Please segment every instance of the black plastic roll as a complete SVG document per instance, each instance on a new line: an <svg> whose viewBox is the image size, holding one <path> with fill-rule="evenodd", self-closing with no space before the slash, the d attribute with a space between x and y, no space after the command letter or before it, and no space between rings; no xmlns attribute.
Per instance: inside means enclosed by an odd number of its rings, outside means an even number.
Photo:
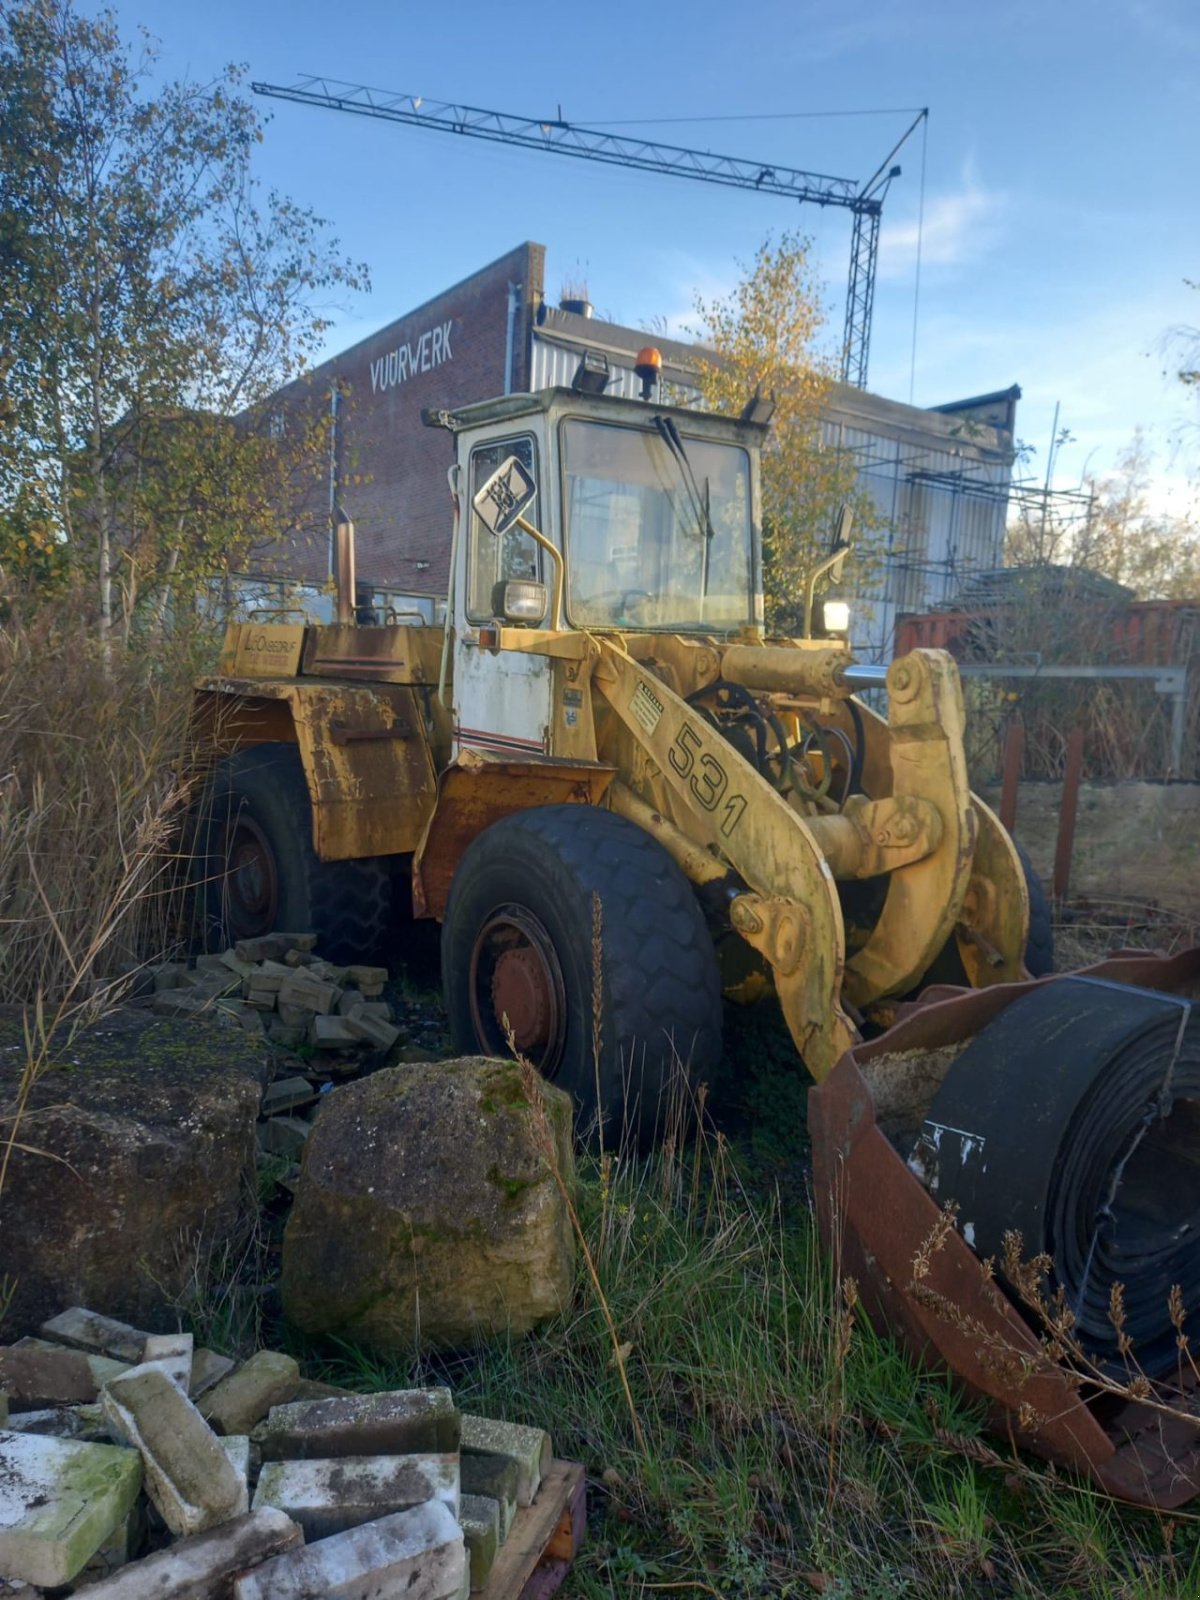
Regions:
<svg viewBox="0 0 1200 1600"><path fill-rule="evenodd" d="M1169 1296L1176 1285L1200 1348L1200 1026L1191 1003L1177 997L1079 976L1050 982L1011 1004L973 1039L951 1067L929 1111L909 1163L938 1201L956 1201L958 1229L980 1256L1002 1259L1006 1230L1020 1232L1024 1260L1043 1253L1054 1262L1050 1292L1061 1287L1075 1316L1075 1336L1090 1358L1110 1372L1125 1375L1132 1366L1155 1378L1174 1372L1179 1358ZM1124 1357L1110 1312L1111 1291L1123 1284L1124 1335L1133 1341L1132 1358Z"/></svg>

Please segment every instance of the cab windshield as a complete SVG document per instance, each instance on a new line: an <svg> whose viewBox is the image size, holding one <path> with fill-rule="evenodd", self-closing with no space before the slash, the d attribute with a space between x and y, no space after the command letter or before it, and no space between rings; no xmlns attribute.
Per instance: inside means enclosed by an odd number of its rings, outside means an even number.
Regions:
<svg viewBox="0 0 1200 1600"><path fill-rule="evenodd" d="M568 570L568 611L575 626L604 626L630 629L715 630L740 627L751 621L752 556L750 470L747 452L737 447L674 435L684 457L664 432L576 420L563 422L564 520Z"/></svg>

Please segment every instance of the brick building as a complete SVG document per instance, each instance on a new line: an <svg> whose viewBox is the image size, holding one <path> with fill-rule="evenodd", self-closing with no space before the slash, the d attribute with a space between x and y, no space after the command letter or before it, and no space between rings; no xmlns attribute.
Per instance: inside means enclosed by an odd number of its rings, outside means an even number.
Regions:
<svg viewBox="0 0 1200 1600"><path fill-rule="evenodd" d="M697 401L692 345L598 320L584 301L548 305L544 295L544 246L527 242L280 390L271 409L282 428L293 409L329 408L331 424L328 505L340 504L356 524L359 584L372 587L379 604L440 621L439 600L445 595L452 519L446 476L453 455L449 434L422 426L422 409L450 409L502 393L570 384L584 350L601 353L609 362L609 393L636 396L635 353L649 342L662 352L661 395L681 405ZM826 445L853 455L861 485L871 493L888 527L888 555L869 590L854 595L855 643L873 656L888 655L896 614L943 600L970 574L999 566L1012 458L1016 388L927 411L838 385L824 422ZM250 605L279 596L285 584L314 617L329 616L330 532L324 512L305 533L266 553L240 584Z"/></svg>

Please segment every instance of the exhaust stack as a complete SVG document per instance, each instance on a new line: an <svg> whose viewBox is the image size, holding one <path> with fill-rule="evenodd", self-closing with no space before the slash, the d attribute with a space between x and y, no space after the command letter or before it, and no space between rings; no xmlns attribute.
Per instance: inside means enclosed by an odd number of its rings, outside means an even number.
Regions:
<svg viewBox="0 0 1200 1600"><path fill-rule="evenodd" d="M355 531L353 521L338 507L334 512L336 609L336 618L339 626L349 626L355 622L356 573Z"/></svg>

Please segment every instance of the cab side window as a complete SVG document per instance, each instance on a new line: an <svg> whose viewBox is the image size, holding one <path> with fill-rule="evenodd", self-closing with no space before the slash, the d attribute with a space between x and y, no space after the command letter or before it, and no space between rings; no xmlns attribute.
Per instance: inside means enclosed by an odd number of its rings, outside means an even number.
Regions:
<svg viewBox="0 0 1200 1600"><path fill-rule="evenodd" d="M537 481L535 441L530 435L523 435L478 446L472 450L469 470L468 513L470 520L467 572L466 615L471 622L488 622L495 616L493 596L497 584L508 579L540 579L540 556L535 541L515 527L498 540L486 530L471 507L475 494L508 456L515 455Z"/></svg>

